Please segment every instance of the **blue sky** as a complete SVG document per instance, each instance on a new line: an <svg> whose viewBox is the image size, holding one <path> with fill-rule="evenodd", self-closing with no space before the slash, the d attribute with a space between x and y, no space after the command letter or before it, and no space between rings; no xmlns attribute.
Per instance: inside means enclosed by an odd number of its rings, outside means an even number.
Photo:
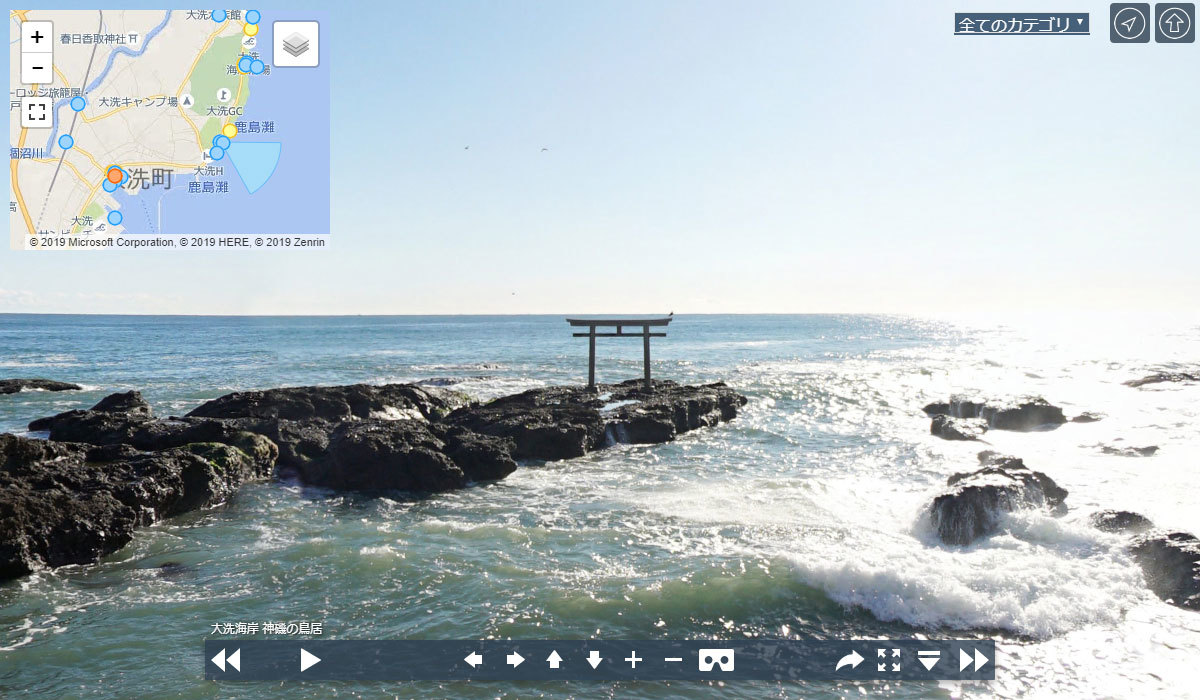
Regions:
<svg viewBox="0 0 1200 700"><path fill-rule="evenodd" d="M331 199L334 240L322 251L107 252L33 253L0 250L0 311L218 313L836 312L867 311L910 313L1040 309L1195 309L1200 301L1200 98L1196 90L1200 45L1110 45L1107 3L955 2L626 2L367 2L339 4L321 38L333 74ZM1091 37L952 37L953 12L961 9L1091 11ZM326 5L289 2L289 9Z"/></svg>

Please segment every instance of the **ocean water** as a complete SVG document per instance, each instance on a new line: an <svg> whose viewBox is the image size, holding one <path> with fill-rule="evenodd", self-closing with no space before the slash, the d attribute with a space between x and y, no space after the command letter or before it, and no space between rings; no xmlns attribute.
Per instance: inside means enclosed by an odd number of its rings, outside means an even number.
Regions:
<svg viewBox="0 0 1200 700"><path fill-rule="evenodd" d="M1148 591L1119 538L1089 528L1086 516L1101 508L1135 509L1165 527L1200 533L1200 386L1163 384L1136 390L1120 383L1158 369L1200 365L1200 324L1195 317L1074 316L989 319L852 316L679 316L653 348L655 375L685 382L727 381L751 399L739 419L660 446L621 446L577 460L527 467L495 484L425 498L344 496L274 482L250 485L225 505L153 526L99 564L44 572L0 587L0 697L76 698L809 697L1187 697L1194 684L1188 672L1200 652L1200 615L1170 607ZM0 377L41 376L83 383L85 393L26 393L0 397L0 431L22 432L29 419L87 405L114 391L140 389L161 415L178 414L228 391L289 385L446 379L479 399L585 378L586 347L559 317L201 318L0 315ZM204 682L200 644L214 623L321 621L327 638L661 638L986 636L998 639L997 680L991 684L922 683L328 684L242 685ZM976 468L975 452L986 447L1017 455L1070 490L1068 514L1015 513L1000 534L965 548L943 547L932 538L921 512L951 473ZM1037 433L988 433L988 445L946 442L930 436L922 405L957 392L999 397L1040 394L1072 413L1099 411L1105 419ZM640 375L640 342L600 341L599 379L618 380ZM1101 453L1100 444L1161 447L1152 458L1128 458Z"/></svg>

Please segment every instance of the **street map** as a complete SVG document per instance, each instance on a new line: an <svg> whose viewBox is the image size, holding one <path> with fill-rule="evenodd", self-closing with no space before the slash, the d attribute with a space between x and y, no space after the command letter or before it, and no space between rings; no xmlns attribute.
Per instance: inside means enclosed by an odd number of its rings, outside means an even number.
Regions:
<svg viewBox="0 0 1200 700"><path fill-rule="evenodd" d="M10 228L12 248L38 247L37 237L66 237L75 242L95 236L329 235L329 52L320 46L323 13L246 10L14 10L10 12Z"/></svg>

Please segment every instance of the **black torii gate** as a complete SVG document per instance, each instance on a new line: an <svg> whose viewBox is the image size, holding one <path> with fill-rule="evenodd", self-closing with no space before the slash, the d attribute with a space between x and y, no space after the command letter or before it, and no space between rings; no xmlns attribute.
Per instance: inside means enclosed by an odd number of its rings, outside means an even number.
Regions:
<svg viewBox="0 0 1200 700"><path fill-rule="evenodd" d="M592 389L595 385L596 337L639 337L643 338L644 362L644 381L646 390L651 390L650 337L666 337L665 327L672 321L673 313L667 317L649 318L566 318L571 327L588 327L588 332L575 332L572 337L589 337L589 356L588 387ZM597 327L616 328L615 332L597 332ZM640 331L631 333L623 332L626 327L640 328ZM651 332L651 327L664 327L663 332Z"/></svg>

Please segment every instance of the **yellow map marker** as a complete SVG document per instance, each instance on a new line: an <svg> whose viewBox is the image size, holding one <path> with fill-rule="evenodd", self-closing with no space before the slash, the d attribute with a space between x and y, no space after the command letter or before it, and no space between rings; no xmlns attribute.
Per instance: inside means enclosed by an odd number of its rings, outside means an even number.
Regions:
<svg viewBox="0 0 1200 700"><path fill-rule="evenodd" d="M256 36L259 30L258 24L245 24L243 30L245 35L251 37Z"/></svg>
<svg viewBox="0 0 1200 700"><path fill-rule="evenodd" d="M231 139L237 135L238 131L236 126L232 123L227 123L222 129L222 134Z"/></svg>

